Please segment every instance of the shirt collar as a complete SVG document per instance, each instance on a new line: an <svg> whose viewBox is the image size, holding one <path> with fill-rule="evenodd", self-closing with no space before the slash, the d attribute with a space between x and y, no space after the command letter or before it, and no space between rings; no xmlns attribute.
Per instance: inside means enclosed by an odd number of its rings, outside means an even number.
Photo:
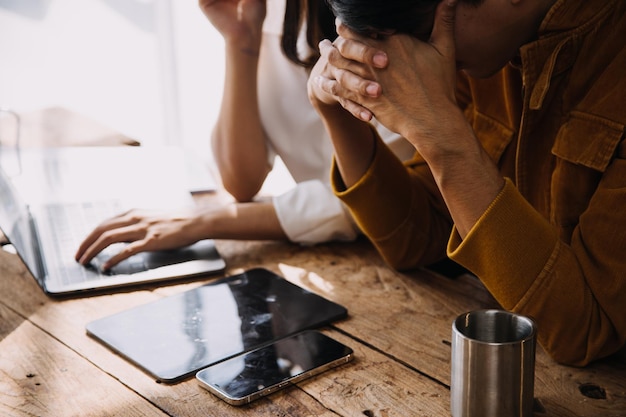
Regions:
<svg viewBox="0 0 626 417"><path fill-rule="evenodd" d="M540 26L537 40L524 45L520 50L520 55L524 85L530 89L530 109L537 110L541 108L550 86L552 77L569 69L573 64L577 56L583 34L595 27L595 22L611 8L613 3L620 0L605 0L604 2L588 0L558 0L547 13Z"/></svg>

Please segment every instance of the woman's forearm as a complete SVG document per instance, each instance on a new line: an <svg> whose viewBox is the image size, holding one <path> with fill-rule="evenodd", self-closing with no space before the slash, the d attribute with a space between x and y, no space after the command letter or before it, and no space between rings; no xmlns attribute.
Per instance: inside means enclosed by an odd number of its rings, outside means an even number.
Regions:
<svg viewBox="0 0 626 417"><path fill-rule="evenodd" d="M196 224L204 238L225 239L264 240L287 240L287 237L280 224L274 207L271 201L260 201L262 202L235 203L216 208L203 209L199 214Z"/></svg>
<svg viewBox="0 0 626 417"><path fill-rule="evenodd" d="M215 158L225 189L239 201L250 201L257 193L270 169L267 162L266 139L259 112L257 90L258 49L226 44L226 69L222 102L219 115L212 136L212 145Z"/></svg>

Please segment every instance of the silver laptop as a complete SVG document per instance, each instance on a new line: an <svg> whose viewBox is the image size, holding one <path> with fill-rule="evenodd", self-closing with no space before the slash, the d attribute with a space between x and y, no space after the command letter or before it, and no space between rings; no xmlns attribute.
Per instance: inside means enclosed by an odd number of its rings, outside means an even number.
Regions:
<svg viewBox="0 0 626 417"><path fill-rule="evenodd" d="M184 179L173 172L184 172L184 165L169 152L162 157L167 159L167 166L173 173L164 177L163 162L153 152L130 148L116 149L80 148L82 149L33 151L21 156L22 172L11 177L0 168L0 228L43 290L49 295L76 295L82 292L107 291L122 287L218 273L224 271L225 263L212 240L205 240L178 250L141 253L133 256L107 271L102 271L100 265L125 244L115 244L103 251L87 266L80 265L73 258L80 243L98 223L129 208L138 206L162 208L161 201L171 207L192 204L192 199L184 184ZM83 171L80 180L76 176L79 167ZM101 165L108 165L109 169L104 172Z"/></svg>

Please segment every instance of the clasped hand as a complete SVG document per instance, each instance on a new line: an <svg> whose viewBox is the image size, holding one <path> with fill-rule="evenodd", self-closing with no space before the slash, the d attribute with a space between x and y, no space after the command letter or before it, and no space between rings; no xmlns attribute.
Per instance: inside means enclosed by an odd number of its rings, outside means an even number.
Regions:
<svg viewBox="0 0 626 417"><path fill-rule="evenodd" d="M337 26L339 37L332 43L327 40L320 42L321 57L313 71L309 83L309 93L316 106L338 104L354 116L367 122L374 117L382 124L411 141L418 151L426 151L428 146L442 145L447 138L455 138L454 124L445 121L463 122L463 117L457 105L455 96L456 72L454 33L454 7L442 2L437 9L433 31L428 42L421 41L414 36L403 34L384 35L377 38L358 35L339 22Z"/></svg>

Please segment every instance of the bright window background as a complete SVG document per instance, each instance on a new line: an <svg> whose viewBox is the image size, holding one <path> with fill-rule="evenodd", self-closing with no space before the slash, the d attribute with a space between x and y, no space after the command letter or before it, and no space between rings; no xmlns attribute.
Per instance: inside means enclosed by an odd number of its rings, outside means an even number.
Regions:
<svg viewBox="0 0 626 417"><path fill-rule="evenodd" d="M54 106L60 106L80 113L139 141L145 146L156 144L177 144L206 162L211 162L209 139L221 100L224 69L223 40L199 9L197 0L0 0L0 106L23 112ZM279 192L293 183L278 160L277 168L271 177L276 185L273 192Z"/></svg>
<svg viewBox="0 0 626 417"><path fill-rule="evenodd" d="M202 138L206 143L221 96L220 82L210 82L223 76L222 39L199 11L196 0L0 0L0 105L20 111L27 111L52 106L61 106L84 114L141 141L144 145L174 143L196 144Z"/></svg>

